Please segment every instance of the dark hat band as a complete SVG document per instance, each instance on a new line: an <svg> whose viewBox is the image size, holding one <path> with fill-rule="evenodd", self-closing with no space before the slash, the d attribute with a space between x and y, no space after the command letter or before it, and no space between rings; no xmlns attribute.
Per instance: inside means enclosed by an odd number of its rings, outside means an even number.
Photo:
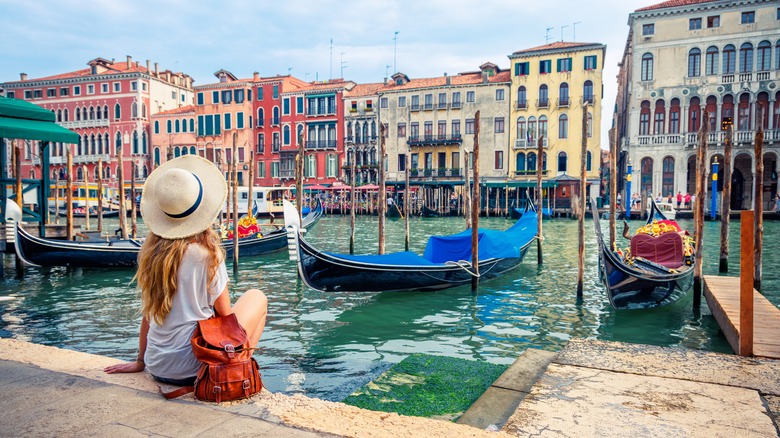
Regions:
<svg viewBox="0 0 780 438"><path fill-rule="evenodd" d="M178 219L186 217L196 211L200 204L202 200L203 195L203 191L202 184L198 176L192 173L199 185L199 193L197 198L194 203L190 208L183 212L179 214L170 214L166 212L164 213L169 217L174 219Z"/></svg>

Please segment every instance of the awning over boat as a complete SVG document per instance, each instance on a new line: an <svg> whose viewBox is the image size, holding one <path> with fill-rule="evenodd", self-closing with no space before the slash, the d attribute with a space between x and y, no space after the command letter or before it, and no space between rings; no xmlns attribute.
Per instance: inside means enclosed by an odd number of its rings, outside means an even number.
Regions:
<svg viewBox="0 0 780 438"><path fill-rule="evenodd" d="M497 187L502 188L533 188L537 187L537 181L513 181L491 181L481 184L484 188L485 186L493 188ZM556 181L544 180L546 181L542 181L542 188L554 188L558 186L558 182Z"/></svg>
<svg viewBox="0 0 780 438"><path fill-rule="evenodd" d="M0 98L0 138L36 140L68 143L76 145L79 141L79 136L74 132L55 124L55 116L52 112L31 103L16 99Z"/></svg>

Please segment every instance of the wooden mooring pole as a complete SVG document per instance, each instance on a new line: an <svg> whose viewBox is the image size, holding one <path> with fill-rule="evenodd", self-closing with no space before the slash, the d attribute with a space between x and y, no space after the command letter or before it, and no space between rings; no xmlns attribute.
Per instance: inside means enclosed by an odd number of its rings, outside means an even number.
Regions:
<svg viewBox="0 0 780 438"><path fill-rule="evenodd" d="M385 236L386 214L387 207L386 190L386 181L385 164L387 159L386 154L385 127L384 123L380 123L379 179L379 189L377 210L379 225L379 234L378 239L379 243L378 252L380 255L385 253Z"/></svg>
<svg viewBox="0 0 780 438"><path fill-rule="evenodd" d="M586 201L586 172L587 150L587 131L588 125L587 121L588 109L587 101L585 101L582 106L583 111L582 118L581 156L579 197L578 216L578 268L577 291L577 298L581 300L583 296L584 282L585 260L584 249L585 246L584 241L584 221Z"/></svg>
<svg viewBox="0 0 780 438"><path fill-rule="evenodd" d="M694 278L693 289L694 287L693 305L694 309L699 309L701 305L701 300L703 289L702 277L703 269L702 263L703 247L702 249L703 237L704 205L704 198L706 194L705 185L707 166L706 156L708 128L709 123L708 112L705 108L702 112L701 123L699 134L699 140L696 163L696 173L695 184L696 190L694 208L695 244L695 252Z"/></svg>
<svg viewBox="0 0 780 438"><path fill-rule="evenodd" d="M404 203L404 210L405 244L405 251L409 251L410 233L410 221L409 217L411 212L411 209L409 205L411 197L410 196L410 181L409 177L410 169L409 171L410 161L410 152L405 155L405 176Z"/></svg>
<svg viewBox="0 0 780 438"><path fill-rule="evenodd" d="M538 208L537 215L538 213L537 223L538 227L537 244L537 264L542 266L543 262L542 239L543 241L542 233L543 203L544 199L542 185L542 175L543 171L542 167L543 163L543 142L544 138L540 135L537 142L537 190Z"/></svg>
<svg viewBox="0 0 780 438"><path fill-rule="evenodd" d="M73 209L72 205L73 199L73 158L71 146L68 144L67 149L66 165L67 169L66 182L66 240L73 240Z"/></svg>
<svg viewBox="0 0 780 438"><path fill-rule="evenodd" d="M753 286L756 290L761 291L762 269L763 226L763 185L764 175L763 152L763 140L764 136L763 125L763 106L759 103L756 108L756 130L755 137L754 154L756 162L755 168L754 197L755 208L754 260L755 264L754 267L755 271L753 281Z"/></svg>
<svg viewBox="0 0 780 438"><path fill-rule="evenodd" d="M84 175L84 188L85 192L84 196L85 198L84 202L85 216L85 228L88 232L90 229L90 215L89 208L90 210L89 195L89 173L86 165L82 167Z"/></svg>
<svg viewBox="0 0 780 438"><path fill-rule="evenodd" d="M466 229L471 228L471 224L472 218L471 214L472 208L471 200L472 196L472 186L470 182L469 175L470 177L469 168L469 156L468 152L464 148L464 161L463 165L465 174L464 177L465 181L464 196L464 214L466 225Z"/></svg>
<svg viewBox="0 0 780 438"><path fill-rule="evenodd" d="M609 244L611 248L612 242L616 242L616 218L617 208L616 204L617 194L617 158L620 147L619 143L620 121L619 116L616 116L613 138L609 160L610 183L609 188L609 216L610 238Z"/></svg>
<svg viewBox="0 0 780 438"><path fill-rule="evenodd" d="M296 207L299 218L299 222L302 221L303 216L302 212L303 206L303 183L305 168L304 143L303 142L303 132L302 130L298 137L298 153L296 157Z"/></svg>
<svg viewBox="0 0 780 438"><path fill-rule="evenodd" d="M137 237L137 213L138 205L136 202L136 177L138 169L135 161L131 161L131 176L130 180L131 184L131 193L130 197L131 207L131 237L136 240Z"/></svg>
<svg viewBox="0 0 780 438"><path fill-rule="evenodd" d="M237 177L238 163L237 164L238 154L236 146L237 133L234 131L233 136L232 161L231 165L232 169L230 185L232 186L233 221L233 270L234 274L238 274L239 248L238 242L239 240L238 217L239 219L238 204L238 181Z"/></svg>
<svg viewBox="0 0 780 438"><path fill-rule="evenodd" d="M753 356L753 306L754 280L753 276L754 270L754 211L747 210L741 212L740 223L740 305L739 310L739 355L744 356Z"/></svg>
<svg viewBox="0 0 780 438"><path fill-rule="evenodd" d="M478 288L479 277L478 236L480 205L481 189L479 181L479 143L480 121L480 111L475 112L474 121L474 156L472 164L473 170L473 178L474 194L471 209L472 243L471 248L473 272L472 275L472 292Z"/></svg>
<svg viewBox="0 0 780 438"><path fill-rule="evenodd" d="M116 146L117 160L118 160L117 169L117 181L119 193L119 219L120 235L122 239L127 239L128 236L126 224L127 206L125 199L124 184L124 166L122 144ZM68 167L68 177L70 180L70 164ZM70 153L70 145L69 147L69 155ZM70 192L70 188L68 188L68 192ZM68 219L68 223L70 223L70 219ZM67 203L70 204L70 199Z"/></svg>
<svg viewBox="0 0 780 438"><path fill-rule="evenodd" d="M355 199L356 173L356 151L353 145L353 152L350 165L351 169L351 202L350 225L350 235L349 248L350 254L354 254L355 225L356 218L355 213Z"/></svg>
<svg viewBox="0 0 780 438"><path fill-rule="evenodd" d="M730 215L731 182L732 174L732 152L733 130L733 123L726 121L722 123L725 127L726 133L724 144L723 184L721 207L721 230L720 253L719 272L724 273L728 272L729 235Z"/></svg>
<svg viewBox="0 0 780 438"><path fill-rule="evenodd" d="M99 159L97 166L97 188L98 192L97 197L97 229L98 233L102 233L103 229L103 205L104 201L103 194L103 170L102 159Z"/></svg>

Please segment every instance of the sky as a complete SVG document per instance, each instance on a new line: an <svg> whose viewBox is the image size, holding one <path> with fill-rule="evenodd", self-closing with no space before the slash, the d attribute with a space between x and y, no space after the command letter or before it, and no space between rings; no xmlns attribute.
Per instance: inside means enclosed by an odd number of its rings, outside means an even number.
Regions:
<svg viewBox="0 0 780 438"><path fill-rule="evenodd" d="M250 1L234 0L206 1L190 0L0 0L0 28L4 43L0 45L0 82L16 81L23 71L31 79L87 68L87 62L99 57L124 61L128 54L145 66L146 60L159 63L160 69L186 73L195 80L195 86L216 82L215 72L224 68L240 78L250 78L255 70L263 77L289 74L307 81L342 77L360 83L380 82L398 70L413 79L477 70L479 65L490 62L509 69L508 55L516 51L562 40L606 44L601 147L608 148L607 136L617 87L616 76L628 33L628 14L639 8L655 4L661 0L548 0L532 2L525 0L304 0Z"/></svg>

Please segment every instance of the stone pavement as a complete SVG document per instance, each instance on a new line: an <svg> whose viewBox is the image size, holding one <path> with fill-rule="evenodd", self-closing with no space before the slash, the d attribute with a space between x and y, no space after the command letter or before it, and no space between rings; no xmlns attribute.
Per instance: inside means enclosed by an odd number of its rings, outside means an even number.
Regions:
<svg viewBox="0 0 780 438"><path fill-rule="evenodd" d="M195 401L191 396L173 401L164 400L148 374L106 375L101 369L118 360L8 339L0 339L0 436L203 436L207 435L304 437L313 436L398 437L414 436L437 437L483 436L602 437L646 436L691 437L778 436L777 415L780 410L780 361L747 358L706 352L587 340L573 340L551 360L530 354L545 371L532 386L527 376L504 376L495 383L502 391L521 390L521 396L504 398L520 405L507 410L501 431L495 432L447 421L368 411L337 403L264 391L250 400L219 405ZM527 373L532 367L514 366L510 369ZM473 413L477 425L482 420Z"/></svg>

